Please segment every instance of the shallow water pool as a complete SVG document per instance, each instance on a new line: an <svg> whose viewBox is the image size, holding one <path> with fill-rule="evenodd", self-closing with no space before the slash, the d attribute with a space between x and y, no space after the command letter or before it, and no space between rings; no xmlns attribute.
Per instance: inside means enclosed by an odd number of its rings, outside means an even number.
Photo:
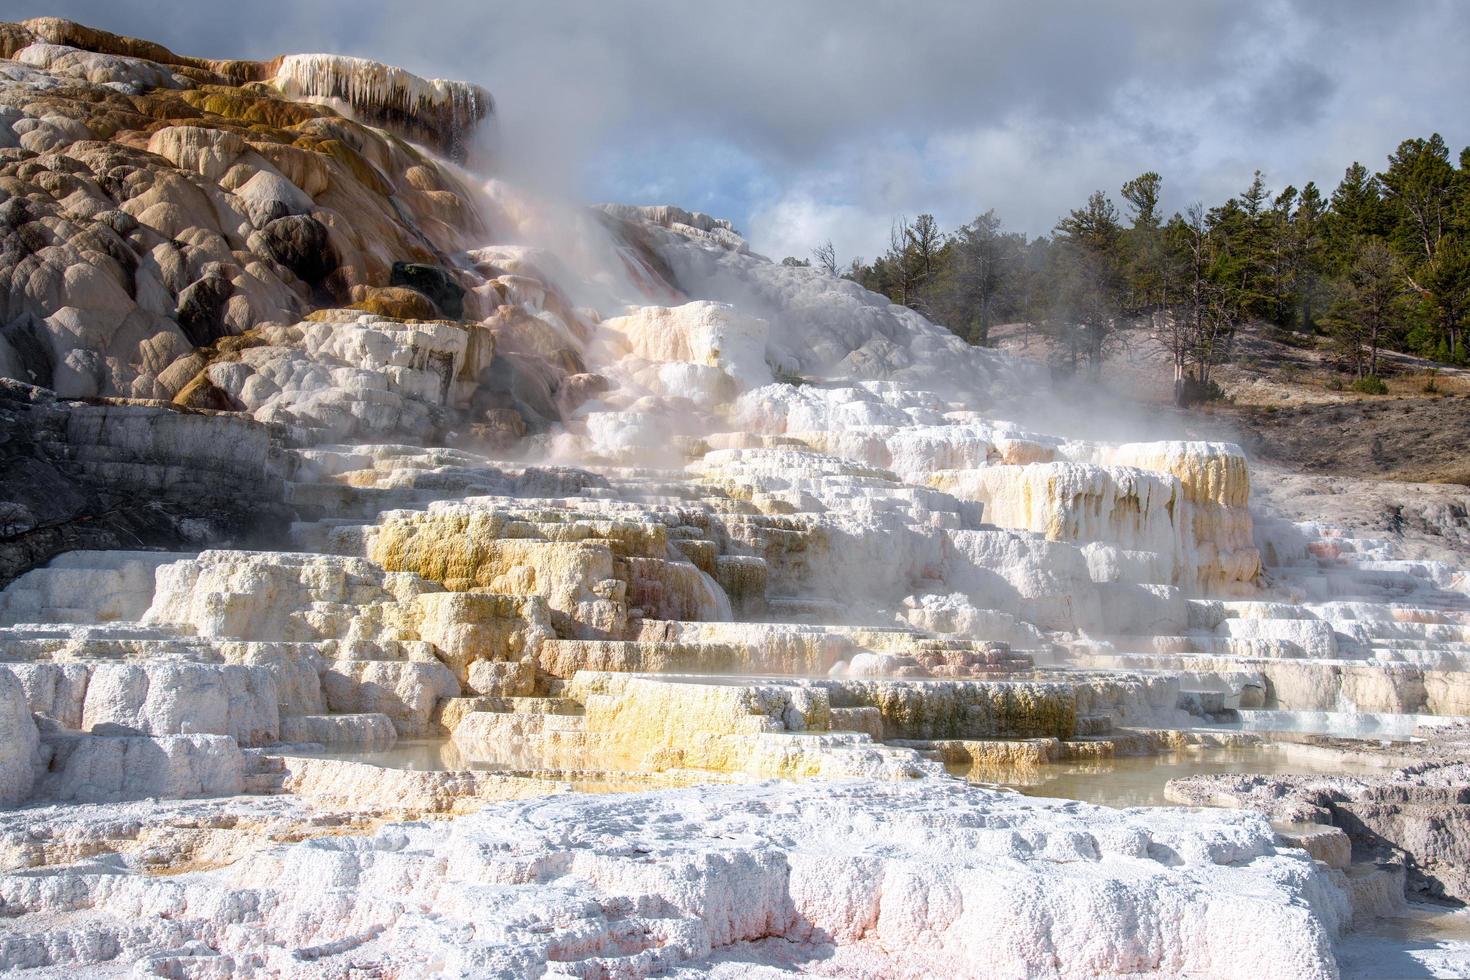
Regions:
<svg viewBox="0 0 1470 980"><path fill-rule="evenodd" d="M1187 749L1153 756L1127 756L1077 763L1065 762L995 774L983 783L1011 787L1029 796L1072 799L1114 807L1177 805L1165 798L1164 787L1172 779L1195 775L1221 773L1244 773L1322 775L1343 775L1383 773L1383 765L1354 760L1346 753L1321 751L1309 746L1264 743L1240 747Z"/></svg>

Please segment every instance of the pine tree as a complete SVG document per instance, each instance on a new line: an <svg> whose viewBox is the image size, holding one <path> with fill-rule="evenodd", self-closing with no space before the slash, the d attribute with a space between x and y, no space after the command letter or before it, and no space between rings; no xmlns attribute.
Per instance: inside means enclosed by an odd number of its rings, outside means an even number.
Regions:
<svg viewBox="0 0 1470 980"><path fill-rule="evenodd" d="M1349 166L1331 198L1326 230L1329 243L1329 254L1336 263L1344 266L1351 263L1360 244L1368 239L1385 237L1389 232L1391 224L1378 180L1365 166L1356 162Z"/></svg>
<svg viewBox="0 0 1470 980"><path fill-rule="evenodd" d="M933 215L925 213L919 215L912 224L904 228L906 253L911 267L913 299L907 304L917 309L922 307L921 299L923 288L935 278L938 257L943 246L943 236Z"/></svg>
<svg viewBox="0 0 1470 980"><path fill-rule="evenodd" d="M1308 333L1315 329L1315 312L1322 290L1322 281L1327 269L1327 245L1325 219L1327 212L1327 205L1315 183L1308 181L1299 196L1291 222L1291 277L1296 308L1299 312L1298 327Z"/></svg>
<svg viewBox="0 0 1470 980"><path fill-rule="evenodd" d="M1206 219L1213 245L1211 277L1228 291L1230 305L1248 316L1270 318L1275 311L1275 290L1272 280L1272 259L1277 240L1273 227L1279 219L1269 206L1270 196L1260 170L1254 172L1252 182L1242 194L1207 212Z"/></svg>
<svg viewBox="0 0 1470 980"><path fill-rule="evenodd" d="M1131 226L1123 235L1123 272L1126 289L1124 306L1130 316L1149 318L1152 323L1169 304L1172 288L1171 266L1164 239L1158 207L1163 180L1157 173L1150 171L1124 184L1121 191L1130 211Z"/></svg>
<svg viewBox="0 0 1470 980"><path fill-rule="evenodd" d="M1428 139L1406 139L1389 158L1389 168L1378 175L1387 204L1394 210L1397 221L1396 239L1402 251L1419 253L1425 262L1432 262L1444 235L1450 229L1457 173L1449 161L1448 147L1437 132Z"/></svg>
<svg viewBox="0 0 1470 980"><path fill-rule="evenodd" d="M1064 306L1059 319L1060 324L1074 323L1081 331L1068 331L1072 365L1075 369L1079 348L1087 361L1090 374L1096 377L1100 374L1108 340L1116 330L1121 312L1121 254L1119 246L1122 232L1116 207L1102 191L1094 191L1083 208L1073 210L1057 224L1056 231Z"/></svg>
<svg viewBox="0 0 1470 980"><path fill-rule="evenodd" d="M1293 225L1299 194L1295 187L1288 185L1272 202L1271 206L1260 218L1260 289L1265 298L1264 314L1272 322L1280 326L1290 325L1293 298L1296 282L1295 229Z"/></svg>
<svg viewBox="0 0 1470 980"><path fill-rule="evenodd" d="M1405 264L1405 279L1420 299L1420 314L1430 326L1435 340L1435 354L1456 361L1464 356L1461 341L1470 284L1470 256L1459 233L1458 222L1465 210L1465 175L1450 164L1448 147L1437 132L1427 139L1406 139L1389 158L1389 167L1377 176L1396 226L1391 238Z"/></svg>
<svg viewBox="0 0 1470 980"><path fill-rule="evenodd" d="M1403 279L1397 267L1397 261L1387 244L1380 238L1368 238L1356 250L1356 258L1342 284L1340 298L1332 306L1323 322L1342 354L1351 364L1358 379L1378 376L1379 351L1393 338L1399 323L1399 305L1403 295Z"/></svg>
<svg viewBox="0 0 1470 980"><path fill-rule="evenodd" d="M1000 219L992 209L949 235L942 251L937 273L923 291L923 305L936 319L973 344L988 344L990 330L1000 317L1014 311L1018 299L1021 253L1027 243L1024 235L1004 232Z"/></svg>

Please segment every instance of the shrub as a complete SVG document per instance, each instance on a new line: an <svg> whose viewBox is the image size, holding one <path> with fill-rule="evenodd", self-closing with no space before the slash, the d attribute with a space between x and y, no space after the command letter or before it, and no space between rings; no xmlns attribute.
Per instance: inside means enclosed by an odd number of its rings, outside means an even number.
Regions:
<svg viewBox="0 0 1470 980"><path fill-rule="evenodd" d="M1427 372L1427 378L1422 391L1427 394L1435 394L1439 392L1439 387L1437 383L1438 373L1438 368L1430 368Z"/></svg>
<svg viewBox="0 0 1470 980"><path fill-rule="evenodd" d="M1203 384L1194 378L1190 377L1185 379L1182 401L1185 406L1189 406L1222 399L1224 395L1223 391L1216 382L1212 381Z"/></svg>
<svg viewBox="0 0 1470 980"><path fill-rule="evenodd" d="M1388 389L1383 380L1376 376L1370 375L1354 381L1351 387L1354 392L1372 395L1388 395Z"/></svg>

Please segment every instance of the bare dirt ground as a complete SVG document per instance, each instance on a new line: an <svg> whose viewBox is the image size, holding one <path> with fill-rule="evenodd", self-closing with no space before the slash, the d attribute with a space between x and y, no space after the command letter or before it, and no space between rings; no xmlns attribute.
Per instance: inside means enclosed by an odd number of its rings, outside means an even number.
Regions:
<svg viewBox="0 0 1470 980"><path fill-rule="evenodd" d="M1390 396L1373 400L1285 406L1216 406L1200 413L1198 429L1203 434L1218 430L1233 435L1253 456L1296 471L1410 482L1470 485L1470 397L1394 398Z"/></svg>
<svg viewBox="0 0 1470 980"><path fill-rule="evenodd" d="M1400 554L1406 558L1439 560L1461 565L1470 551L1470 489L1457 484L1432 484L1332 475L1310 475L1258 461L1253 468L1252 505L1295 522L1311 521L1349 530L1364 537L1396 540Z"/></svg>

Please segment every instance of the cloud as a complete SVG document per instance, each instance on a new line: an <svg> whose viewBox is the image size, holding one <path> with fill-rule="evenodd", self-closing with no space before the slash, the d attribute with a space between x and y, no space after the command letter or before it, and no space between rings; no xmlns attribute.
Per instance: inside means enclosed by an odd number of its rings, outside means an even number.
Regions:
<svg viewBox="0 0 1470 980"><path fill-rule="evenodd" d="M852 258L861 256L870 243L886 240L891 220L871 209L847 204L831 204L805 191L796 191L763 205L751 216L749 234L753 240L761 243L767 254L776 259L788 256L810 260L812 248L829 240L833 242L840 263L845 266ZM875 250L869 247L865 257L872 259Z"/></svg>
<svg viewBox="0 0 1470 980"><path fill-rule="evenodd" d="M62 15L208 57L267 57L288 51L331 50L399 63L415 72L480 81L498 97L502 163L513 172L586 198L675 203L731 217L761 252L802 255L829 236L845 255L881 252L892 215L932 212L949 228L993 207L1014 227L1039 235L1095 188L1110 190L1145 169L1161 171L1170 208L1236 193L1260 167L1275 187L1314 179L1330 188L1353 158L1376 166L1400 139L1439 129L1457 147L1470 138L1460 107L1470 68L1459 49L1470 32L1470 4L1442 0L1395 6L1370 0L1115 0L1021 4L992 0L880 0L859 6L840 0L755 0L727 5L650 0L599 3L570 0L416 0L270 0L230 5L175 0L10 0L6 16Z"/></svg>

